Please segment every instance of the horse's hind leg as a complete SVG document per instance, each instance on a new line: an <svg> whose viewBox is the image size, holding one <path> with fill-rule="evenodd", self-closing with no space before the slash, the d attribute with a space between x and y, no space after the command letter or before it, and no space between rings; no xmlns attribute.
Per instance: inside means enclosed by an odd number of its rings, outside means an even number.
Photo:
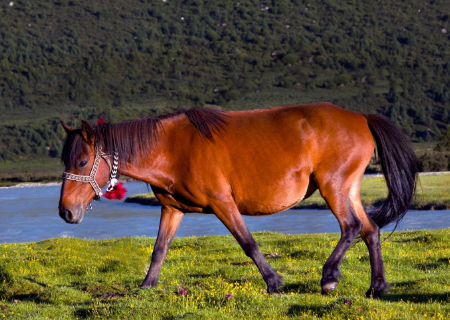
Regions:
<svg viewBox="0 0 450 320"><path fill-rule="evenodd" d="M361 236L369 250L369 254L371 267L371 287L366 293L367 297L379 298L389 287L389 284L386 282L381 252L379 228L376 224L367 214L362 206L359 194L360 185L361 181L359 180L352 188L351 197L351 201L354 209L358 217L362 223Z"/></svg>
<svg viewBox="0 0 450 320"><path fill-rule="evenodd" d="M333 291L336 287L339 280L342 276L339 270L340 264L346 252L360 231L362 226L362 223L355 213L350 202L348 193L343 192L345 188L338 190L336 184L331 183L324 187L319 187L322 195L327 202L329 207L336 217L339 223L341 230L341 237L337 245L331 255L323 266L323 270L321 282L322 292L323 294L327 294Z"/></svg>
<svg viewBox="0 0 450 320"><path fill-rule="evenodd" d="M216 215L232 234L243 249L246 255L252 259L260 271L267 286L267 293L280 293L281 280L282 278L266 261L259 250L258 246L248 229L236 205L233 201L225 202L220 201L210 206Z"/></svg>

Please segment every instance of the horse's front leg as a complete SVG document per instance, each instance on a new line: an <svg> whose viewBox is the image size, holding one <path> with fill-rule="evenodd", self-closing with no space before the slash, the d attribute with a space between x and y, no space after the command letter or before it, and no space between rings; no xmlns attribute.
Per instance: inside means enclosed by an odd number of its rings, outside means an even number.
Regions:
<svg viewBox="0 0 450 320"><path fill-rule="evenodd" d="M178 228L184 214L184 213L171 207L162 206L162 211L158 235L154 248L150 267L146 277L141 286L144 287L156 287L161 267L165 259L171 242Z"/></svg>
<svg viewBox="0 0 450 320"><path fill-rule="evenodd" d="M243 249L246 255L252 259L260 271L267 286L267 293L281 293L280 289L282 277L269 265L262 255L256 242L249 231L235 203L230 201L225 203L223 202L217 203L211 206L216 215L232 234Z"/></svg>

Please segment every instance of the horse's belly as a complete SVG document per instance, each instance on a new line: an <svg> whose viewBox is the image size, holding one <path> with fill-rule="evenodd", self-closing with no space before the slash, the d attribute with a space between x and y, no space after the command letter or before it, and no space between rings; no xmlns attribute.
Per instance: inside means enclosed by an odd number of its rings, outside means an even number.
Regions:
<svg viewBox="0 0 450 320"><path fill-rule="evenodd" d="M286 210L290 208L300 201L302 199L299 199L288 205L267 204L261 203L245 203L238 206L239 210L242 215L255 216L261 216L272 215L272 214Z"/></svg>
<svg viewBox="0 0 450 320"><path fill-rule="evenodd" d="M290 208L302 200L307 190L298 186L285 192L279 192L272 190L268 193L264 194L264 193L255 194L244 197L237 202L237 205L241 214L253 216L259 216L270 215Z"/></svg>

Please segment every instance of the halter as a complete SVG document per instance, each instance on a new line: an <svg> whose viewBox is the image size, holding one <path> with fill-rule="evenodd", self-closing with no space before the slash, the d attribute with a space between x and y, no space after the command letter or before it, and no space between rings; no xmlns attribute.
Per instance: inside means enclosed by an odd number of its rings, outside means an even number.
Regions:
<svg viewBox="0 0 450 320"><path fill-rule="evenodd" d="M98 170L100 159L104 159L108 165L110 169L110 175L109 184L106 191L111 191L114 187L117 182L116 178L118 166L118 156L117 151L114 152L113 161L112 167L109 158L110 155L104 153L101 149L101 147L98 147L93 166L89 175L90 176L77 175L66 172L63 173L62 178L64 179L82 182L89 182L91 185L96 195L95 200L99 199L103 194L98 184L95 179L95 176Z"/></svg>

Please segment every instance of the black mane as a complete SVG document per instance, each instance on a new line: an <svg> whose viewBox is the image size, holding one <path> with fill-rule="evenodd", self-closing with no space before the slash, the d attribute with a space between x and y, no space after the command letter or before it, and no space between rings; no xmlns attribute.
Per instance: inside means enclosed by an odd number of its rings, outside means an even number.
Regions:
<svg viewBox="0 0 450 320"><path fill-rule="evenodd" d="M197 108L161 116L144 118L113 124L109 123L95 124L90 124L93 133L96 146L100 146L104 152L110 153L114 150L118 152L119 158L119 164L130 163L134 163L145 157L146 154L156 148L161 138L161 132L164 133L161 120L171 118L180 115L185 115L196 128L201 136L214 143L214 134L219 135L226 124L226 113L221 110L209 108ZM87 152L87 146L81 134L81 129L75 129L68 134L62 151L61 158L66 167L74 167L79 159L80 154Z"/></svg>

